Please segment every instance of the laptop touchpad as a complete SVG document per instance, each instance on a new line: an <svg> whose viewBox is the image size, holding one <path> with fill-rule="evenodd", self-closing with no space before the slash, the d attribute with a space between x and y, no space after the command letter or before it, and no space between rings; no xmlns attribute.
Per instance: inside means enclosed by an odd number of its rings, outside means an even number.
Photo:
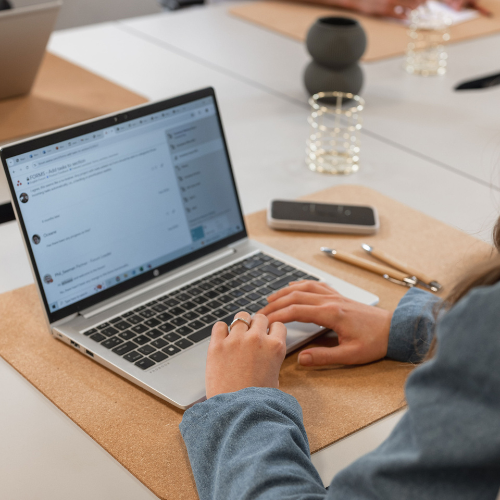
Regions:
<svg viewBox="0 0 500 500"><path fill-rule="evenodd" d="M295 322L291 322L286 324L287 330L287 337L286 341L287 349L287 353L299 347L311 339L311 337L324 331L326 329L315 324Z"/></svg>

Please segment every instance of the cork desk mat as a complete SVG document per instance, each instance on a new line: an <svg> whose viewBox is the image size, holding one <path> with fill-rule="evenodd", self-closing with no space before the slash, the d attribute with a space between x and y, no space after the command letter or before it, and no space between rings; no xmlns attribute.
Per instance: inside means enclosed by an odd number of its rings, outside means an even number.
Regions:
<svg viewBox="0 0 500 500"><path fill-rule="evenodd" d="M300 41L305 41L308 30L317 18L325 16L346 16L357 19L361 23L367 34L368 46L362 60L366 62L378 60L400 55L405 53L408 41L407 28L403 25L390 20L363 15L346 10L311 5L306 3L266 1L247 3L230 9L230 13L238 17ZM459 41L500 32L500 0L479 0L480 5L493 13L492 17L479 16L475 19L450 27L451 42Z"/></svg>
<svg viewBox="0 0 500 500"><path fill-rule="evenodd" d="M41 133L147 102L147 99L52 54L46 53L30 94L8 99L0 100L0 143Z"/></svg>
<svg viewBox="0 0 500 500"><path fill-rule="evenodd" d="M0 295L0 355L135 476L162 499L196 499L197 495L185 448L178 429L183 412L132 384L75 351L72 347L56 341L48 334L34 284ZM349 236L271 231L266 225L264 212L254 213L246 218L249 234L256 239L379 295L381 308L393 309L407 290L370 273L331 259L319 252L319 246L326 245L363 255L360 244L366 242L416 266L420 267L444 284L446 289L473 261L491 255L492 248L487 244L367 188L354 186L339 186L308 196L309 200L341 203L372 204L378 208L382 227L376 236ZM304 418L312 453L404 407L403 385L412 366L388 360L357 367L335 367L319 370L299 369L296 363L298 353L292 353L285 360L280 377L280 388L297 398L304 411ZM320 338L313 343L320 344L325 341Z"/></svg>

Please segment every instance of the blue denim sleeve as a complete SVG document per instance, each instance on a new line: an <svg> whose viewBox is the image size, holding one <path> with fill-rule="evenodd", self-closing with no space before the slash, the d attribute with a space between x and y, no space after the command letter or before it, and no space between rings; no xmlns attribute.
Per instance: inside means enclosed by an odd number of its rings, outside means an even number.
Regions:
<svg viewBox="0 0 500 500"><path fill-rule="evenodd" d="M364 456L336 475L328 490L335 493L335 499L384 499L495 500L500 491L500 371L497 366L500 355L500 283L492 287L476 288L439 319L436 329L437 350L433 358L415 369L408 379L405 392L408 409L387 440L372 452Z"/></svg>
<svg viewBox="0 0 500 500"><path fill-rule="evenodd" d="M281 499L285 498L319 500L326 496L326 491L318 474L311 462L308 440L302 421L302 410L295 398L276 389L264 388L248 388L237 392L218 395L187 410L180 425L181 433L186 444L198 491L201 500L228 499L248 500Z"/></svg>
<svg viewBox="0 0 500 500"><path fill-rule="evenodd" d="M336 475L327 492L310 460L308 442L303 424L301 408L294 398L276 389L250 388L233 393L220 395L198 404L186 411L180 427L187 449L201 500L268 500L364 500L387 499L420 500L424 498L438 498L442 500L495 500L500 484L500 373L497 366L500 355L500 284L475 290L451 309L439 322L436 329L438 347L435 357L412 372L405 387L408 410L387 440L383 444Z"/></svg>
<svg viewBox="0 0 500 500"><path fill-rule="evenodd" d="M391 323L387 356L392 359L404 362L419 363L425 357L434 336L435 322L434 310L436 305L441 302L441 299L430 293L416 288L411 288L405 295L399 303L393 315Z"/></svg>

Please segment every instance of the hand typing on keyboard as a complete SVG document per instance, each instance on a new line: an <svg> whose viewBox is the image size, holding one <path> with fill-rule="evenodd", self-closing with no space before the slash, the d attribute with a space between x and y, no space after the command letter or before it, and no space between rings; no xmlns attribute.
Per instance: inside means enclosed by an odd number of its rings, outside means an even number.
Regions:
<svg viewBox="0 0 500 500"><path fill-rule="evenodd" d="M383 358L387 353L389 333L392 316L391 312L348 299L337 292L326 284L312 281L303 281L293 283L268 297L269 304L258 312L266 315L270 324L277 322L287 323L294 321L317 324L329 328L337 333L339 345L335 347L321 347L306 349L299 354L298 363L304 366L321 366L333 364L364 364Z"/></svg>
<svg viewBox="0 0 500 500"><path fill-rule="evenodd" d="M222 322L216 323L213 328L207 357L206 376L206 391L207 399L222 393L230 393L249 387L264 387L279 388L279 371L286 354L286 327L281 323L276 322L268 329L268 320L264 315L256 314L252 320L248 313L240 312L234 317L240 317L250 324L250 328L242 321L234 324L229 334L227 325Z"/></svg>
<svg viewBox="0 0 500 500"><path fill-rule="evenodd" d="M243 309L253 314L267 304L267 296L298 279L318 279L296 268L262 253L257 253L157 298L85 331L84 334L129 362L144 370L178 355L210 337L215 321L231 322L235 313Z"/></svg>

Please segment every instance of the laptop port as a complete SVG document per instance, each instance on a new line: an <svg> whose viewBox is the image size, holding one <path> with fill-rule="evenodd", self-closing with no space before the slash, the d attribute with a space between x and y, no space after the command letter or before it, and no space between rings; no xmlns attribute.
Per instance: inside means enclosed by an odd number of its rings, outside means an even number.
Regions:
<svg viewBox="0 0 500 500"><path fill-rule="evenodd" d="M91 351L87 350L84 352L91 357L94 357L94 355Z"/></svg>
<svg viewBox="0 0 500 500"><path fill-rule="evenodd" d="M77 349L79 349L79 347L80 347L78 343L77 343L72 340L70 340L71 345Z"/></svg>

